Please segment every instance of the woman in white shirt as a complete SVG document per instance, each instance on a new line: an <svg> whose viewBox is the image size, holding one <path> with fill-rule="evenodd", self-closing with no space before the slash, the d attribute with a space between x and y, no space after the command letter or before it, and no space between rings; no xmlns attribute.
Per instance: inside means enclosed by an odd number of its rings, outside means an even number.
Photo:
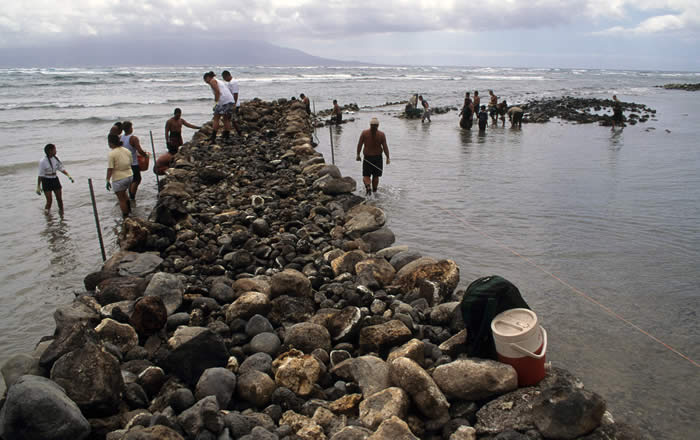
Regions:
<svg viewBox="0 0 700 440"><path fill-rule="evenodd" d="M40 196L43 190L46 200L45 211L49 213L52 203L52 193L55 194L59 210L59 214L63 215L64 210L62 196L62 187L56 172L60 171L68 177L72 183L74 180L65 169L62 163L56 155L56 146L53 144L48 144L44 147L45 157L39 163L39 171L37 183L36 192Z"/></svg>

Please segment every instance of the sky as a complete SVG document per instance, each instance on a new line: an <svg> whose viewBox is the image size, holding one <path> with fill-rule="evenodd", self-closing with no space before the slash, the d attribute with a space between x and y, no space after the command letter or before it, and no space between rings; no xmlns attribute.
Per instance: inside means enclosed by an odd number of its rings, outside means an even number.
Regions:
<svg viewBox="0 0 700 440"><path fill-rule="evenodd" d="M0 57L3 50L62 47L80 47L83 43L119 42L139 50L138 41L155 40L167 42L174 48L184 40L197 43L208 50L224 52L229 40L261 40L321 57L383 64L587 68L700 71L700 0L392 0L386 1L344 0L5 0L0 10ZM187 53L178 53L182 65L187 63Z"/></svg>

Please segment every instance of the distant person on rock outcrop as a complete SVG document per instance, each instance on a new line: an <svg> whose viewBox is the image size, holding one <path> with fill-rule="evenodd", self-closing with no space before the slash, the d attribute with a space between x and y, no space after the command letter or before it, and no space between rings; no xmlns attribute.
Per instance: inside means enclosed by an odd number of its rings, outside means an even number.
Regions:
<svg viewBox="0 0 700 440"><path fill-rule="evenodd" d="M234 107L234 100L232 95L225 82L216 79L214 73L211 71L204 74L203 79L211 88L215 99L215 104L213 108L213 114L212 125L213 131L209 141L215 142L220 123L220 120L223 116L224 126L223 138L227 140L231 127L231 117Z"/></svg>
<svg viewBox="0 0 700 440"><path fill-rule="evenodd" d="M197 130L201 128L192 124L181 118L181 109L177 107L174 111L174 116L169 119L168 120L165 125L165 136L167 147L174 146L176 149L182 145L183 145L182 130L183 125L189 128Z"/></svg>
<svg viewBox="0 0 700 440"><path fill-rule="evenodd" d="M309 114L310 116L311 112L311 107L309 98L303 93L302 94L301 92L300 97L305 106L308 115Z"/></svg>
<svg viewBox="0 0 700 440"><path fill-rule="evenodd" d="M342 110L340 106L338 104L337 100L333 99L333 108L332 112L331 121L338 125L342 124Z"/></svg>
<svg viewBox="0 0 700 440"><path fill-rule="evenodd" d="M158 175L165 175L166 170L170 168L170 164L174 156L178 151L178 147L169 143L167 146L168 152L163 154L158 157L154 164L154 172Z"/></svg>
<svg viewBox="0 0 700 440"><path fill-rule="evenodd" d="M616 123L620 125L621 129L625 128L624 127L623 116L622 106L619 100L616 95L613 95L613 109L612 126L611 130L614 130Z"/></svg>
<svg viewBox="0 0 700 440"><path fill-rule="evenodd" d="M516 127L522 128L523 111L520 107L512 106L507 110L508 117L511 122L511 127Z"/></svg>
<svg viewBox="0 0 700 440"><path fill-rule="evenodd" d="M377 191L379 180L383 172L382 153L386 154L386 164L390 165L390 159L389 150L384 132L378 130L379 122L377 118L372 118L370 122L370 128L363 131L358 141L356 161L361 160L360 154L364 151L364 158L362 166L363 180L367 196Z"/></svg>
<svg viewBox="0 0 700 440"><path fill-rule="evenodd" d="M427 117L428 122L432 122L430 117L431 113L430 107L427 101L423 99L422 95L419 95L419 99L422 105L424 110L423 113L421 120L422 124L424 122Z"/></svg>
<svg viewBox="0 0 700 440"><path fill-rule="evenodd" d="M239 112L241 103L239 97L239 86L237 82L238 81L234 81L232 76L229 71L226 70L222 72L222 77L226 84L233 97L233 101L234 103L230 118L232 126L234 127L236 131L239 136L241 135L241 131L237 121L239 117Z"/></svg>

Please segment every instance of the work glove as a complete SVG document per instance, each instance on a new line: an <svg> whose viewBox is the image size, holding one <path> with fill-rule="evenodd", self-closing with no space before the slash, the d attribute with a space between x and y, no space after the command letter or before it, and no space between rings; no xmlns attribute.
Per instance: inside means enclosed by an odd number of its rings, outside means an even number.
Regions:
<svg viewBox="0 0 700 440"><path fill-rule="evenodd" d="M110 182L108 181L106 181L106 185L105 186L108 191L110 191L112 187Z"/></svg>

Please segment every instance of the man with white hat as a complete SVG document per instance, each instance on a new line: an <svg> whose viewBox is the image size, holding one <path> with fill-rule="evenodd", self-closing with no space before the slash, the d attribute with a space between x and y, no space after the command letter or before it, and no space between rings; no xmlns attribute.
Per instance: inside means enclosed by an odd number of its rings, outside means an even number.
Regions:
<svg viewBox="0 0 700 440"><path fill-rule="evenodd" d="M356 160L361 161L360 155L364 145L363 176L363 182L365 186L367 197L372 193L377 191L380 176L382 176L383 167L382 158L382 153L386 154L386 164L390 165L390 155L384 132L378 130L379 122L377 118L373 117L370 122L370 128L362 131L357 147L357 153ZM370 184L370 176L371 178L371 187Z"/></svg>

